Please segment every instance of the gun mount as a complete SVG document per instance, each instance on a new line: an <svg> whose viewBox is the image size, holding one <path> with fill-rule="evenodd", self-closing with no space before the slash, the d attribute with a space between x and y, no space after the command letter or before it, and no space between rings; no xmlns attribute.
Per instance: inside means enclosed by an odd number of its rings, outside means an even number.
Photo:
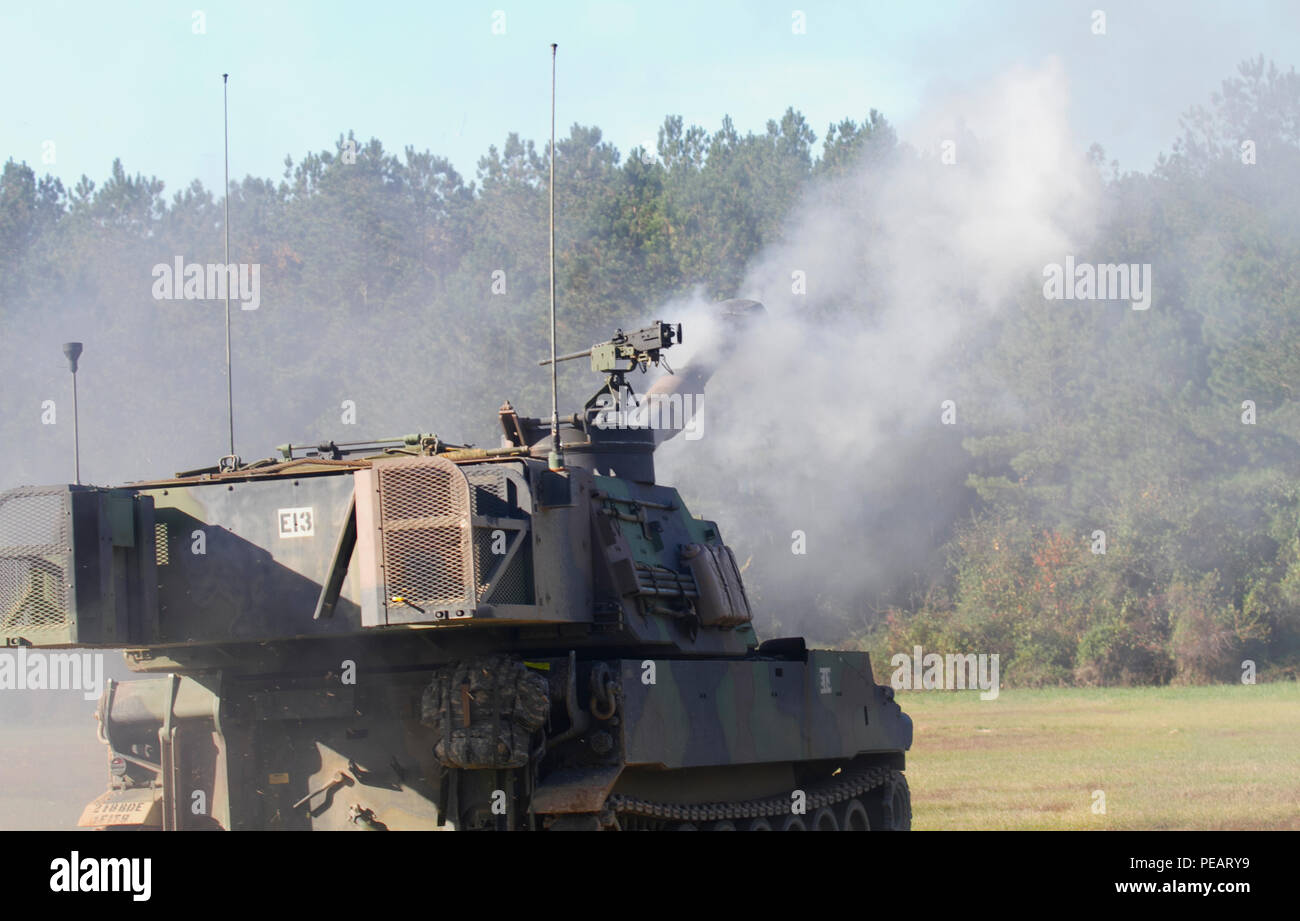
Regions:
<svg viewBox="0 0 1300 921"><path fill-rule="evenodd" d="M682 342L682 327L658 321L651 325L626 334L620 329L611 339L587 349L557 357L557 362L590 356L592 372L609 374L609 380L601 392L610 392L616 396L625 390L631 395L632 390L626 379L626 374L634 370L646 371L649 365L663 365L668 372L673 373L661 353L676 343ZM541 359L538 366L546 366L552 363L550 359Z"/></svg>

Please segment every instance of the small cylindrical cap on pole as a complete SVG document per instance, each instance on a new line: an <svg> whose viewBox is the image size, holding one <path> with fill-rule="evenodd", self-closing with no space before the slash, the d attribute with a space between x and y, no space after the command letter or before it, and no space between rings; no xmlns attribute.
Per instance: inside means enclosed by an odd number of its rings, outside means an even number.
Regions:
<svg viewBox="0 0 1300 921"><path fill-rule="evenodd" d="M80 342L68 342L63 344L62 349L69 363L70 371L75 374L78 369L78 360L83 350L83 344Z"/></svg>

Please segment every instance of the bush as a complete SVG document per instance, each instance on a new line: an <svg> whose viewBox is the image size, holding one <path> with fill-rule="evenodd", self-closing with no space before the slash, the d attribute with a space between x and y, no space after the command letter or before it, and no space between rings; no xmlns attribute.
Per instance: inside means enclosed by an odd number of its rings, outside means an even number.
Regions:
<svg viewBox="0 0 1300 921"><path fill-rule="evenodd" d="M1209 573L1193 586L1182 582L1174 584L1167 593L1171 630L1169 649L1176 666L1175 679L1180 683L1204 683L1239 680L1242 658L1241 643L1235 628L1234 608L1217 597L1217 576Z"/></svg>

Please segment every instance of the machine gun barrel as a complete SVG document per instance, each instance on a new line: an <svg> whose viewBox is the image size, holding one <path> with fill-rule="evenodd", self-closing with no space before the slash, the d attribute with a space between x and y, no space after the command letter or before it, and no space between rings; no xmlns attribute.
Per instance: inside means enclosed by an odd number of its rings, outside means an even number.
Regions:
<svg viewBox="0 0 1300 921"><path fill-rule="evenodd" d="M588 356L592 354L592 347L578 352L571 353L556 357L555 362L560 362ZM539 361L539 366L545 366L551 364L551 359L547 358Z"/></svg>

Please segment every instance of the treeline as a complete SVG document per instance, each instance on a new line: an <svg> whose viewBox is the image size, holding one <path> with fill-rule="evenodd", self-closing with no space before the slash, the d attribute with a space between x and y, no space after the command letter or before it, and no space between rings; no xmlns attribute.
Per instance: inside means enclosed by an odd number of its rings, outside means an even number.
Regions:
<svg viewBox="0 0 1300 921"><path fill-rule="evenodd" d="M813 636L879 651L999 652L1010 685L1238 680L1248 659L1265 675L1294 675L1300 658L1300 344L1300 79L1248 61L1209 106L1188 113L1183 136L1151 172L1107 175L1108 221L1091 261L1154 264L1158 281L1156 305L1143 316L1076 301L1045 302L1034 278L963 365L969 406L962 475L969 500L941 534L946 563L920 589L895 586L876 611L833 594L810 601L821 618ZM395 155L350 133L328 150L287 161L280 182L248 177L231 186L232 261L261 264L261 307L235 318L237 428L245 456L266 456L274 443L341 436L340 405L352 401L364 436L433 429L451 441L493 442L493 409L507 395L524 412L541 413L548 402L535 362L546 350L548 152L514 134L481 159L473 182L429 152ZM81 450L97 482L122 481L212 462L225 451L220 305L153 300L155 264L222 261L222 201L197 182L167 198L159 180L129 174L118 160L101 186L83 178L72 190L10 159L0 177L0 354L7 383L0 429L9 468L4 485L45 480L65 455L31 409L67 372L32 353L84 329L87 368L110 394L87 412ZM594 127L573 126L556 155L561 343L588 344L696 289L708 297L736 297L748 264L785 232L787 217L812 183L910 153L879 112L831 126L821 140L796 110L742 136L727 119L715 132L666 118L655 150L620 155ZM564 401L584 399L591 384L581 369L566 369ZM749 573L759 596L779 597L778 573Z"/></svg>
<svg viewBox="0 0 1300 921"><path fill-rule="evenodd" d="M1096 302L1043 301L1041 292L1029 289L1000 321L990 349L970 370L972 390L983 394L973 436L964 440L978 511L953 529L946 575L925 597L892 610L870 644L877 648L1001 652L1003 675L1013 684L1117 684L1254 680L1259 675L1296 678L1300 657L1300 189L1300 78L1258 60L1247 62L1211 101L1183 117L1183 135L1150 174L1112 175L1107 190L1109 220L1089 262L1152 264L1157 295L1150 311L1098 309Z"/></svg>
<svg viewBox="0 0 1300 921"><path fill-rule="evenodd" d="M444 158L407 149L397 157L376 140L359 144L351 132L330 150L287 161L281 182L249 177L231 187L231 261L261 265L262 308L236 318L236 398L245 414L240 429L262 445L304 436L282 431L286 419L303 420L311 436L336 430L338 400L364 396L363 417L397 435L424 418L449 437L490 436L482 395L516 394L528 406L544 406L541 376L531 373L547 342L547 152L513 134L479 161L477 181L466 181ZM559 340L588 344L697 285L707 295L732 296L747 261L775 234L806 181L853 164L863 148L894 145L893 132L878 113L834 126L819 147L803 117L792 110L757 134L739 135L728 118L713 133L666 118L655 151L635 150L624 160L596 129L575 125L557 147L558 283L564 299ZM166 199L161 181L127 173L119 160L102 186L84 177L72 190L10 159L0 177L0 299L6 324L32 335L71 316L96 330L92 349L123 347L144 366L162 368L173 383L166 394L131 393L141 413L184 421L158 404L192 392L204 407L223 386L212 350L220 348L220 305L153 301L153 267L183 256L186 262L222 262L222 202L197 181ZM568 368L572 398L586 397L587 382ZM277 394L274 406L260 406L268 390Z"/></svg>

